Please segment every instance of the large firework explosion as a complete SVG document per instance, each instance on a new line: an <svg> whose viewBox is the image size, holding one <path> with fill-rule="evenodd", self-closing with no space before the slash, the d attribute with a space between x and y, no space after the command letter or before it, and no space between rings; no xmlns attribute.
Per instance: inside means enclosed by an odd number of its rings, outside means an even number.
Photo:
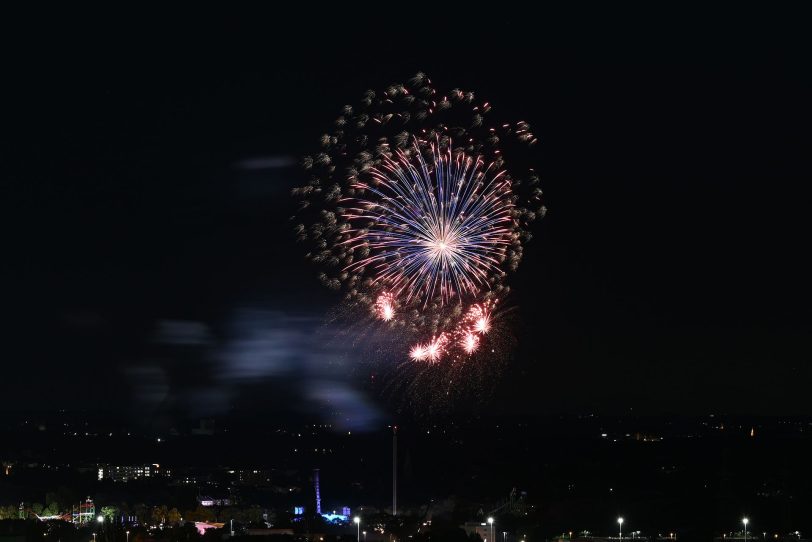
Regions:
<svg viewBox="0 0 812 542"><path fill-rule="evenodd" d="M309 244L308 258L324 268L319 277L329 287L344 291L350 307L358 307L407 338L401 355L417 363L435 365L444 360L464 360L481 352L491 329L495 307L509 292L505 279L508 272L516 269L522 257L522 243L530 239L528 224L544 214L538 177L532 169L529 151L538 142L526 122L489 123L490 103L477 101L473 93L456 89L442 95L424 74L418 74L407 83L392 85L381 93L367 91L358 106L345 106L330 132L321 137L322 151L303 160L310 181L292 192L301 202L295 230L300 240Z"/></svg>

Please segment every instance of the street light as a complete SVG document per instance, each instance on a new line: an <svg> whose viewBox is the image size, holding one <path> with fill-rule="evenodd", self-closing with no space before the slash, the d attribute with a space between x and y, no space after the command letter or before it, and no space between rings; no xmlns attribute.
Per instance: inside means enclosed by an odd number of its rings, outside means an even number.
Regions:
<svg viewBox="0 0 812 542"><path fill-rule="evenodd" d="M364 537L364 541L366 542L367 531L366 533L366 531L362 531L362 533Z"/></svg>
<svg viewBox="0 0 812 542"><path fill-rule="evenodd" d="M742 522L744 526L744 541L747 542L747 526L749 522L749 519L746 517L745 516L742 520Z"/></svg>
<svg viewBox="0 0 812 542"><path fill-rule="evenodd" d="M357 542L360 542L360 524L361 520L359 516L355 516L353 520L357 527Z"/></svg>
<svg viewBox="0 0 812 542"><path fill-rule="evenodd" d="M98 515L97 518L98 523L103 523L104 519L104 516L102 515Z"/></svg>
<svg viewBox="0 0 812 542"><path fill-rule="evenodd" d="M128 529L126 532L126 542L129 542L129 536L130 532Z"/></svg>
<svg viewBox="0 0 812 542"><path fill-rule="evenodd" d="M491 528L491 542L495 542L494 529L494 519L493 517L489 517L488 516L487 521Z"/></svg>
<svg viewBox="0 0 812 542"><path fill-rule="evenodd" d="M622 540L622 525L624 521L623 517L618 517L617 521L619 526L619 539Z"/></svg>

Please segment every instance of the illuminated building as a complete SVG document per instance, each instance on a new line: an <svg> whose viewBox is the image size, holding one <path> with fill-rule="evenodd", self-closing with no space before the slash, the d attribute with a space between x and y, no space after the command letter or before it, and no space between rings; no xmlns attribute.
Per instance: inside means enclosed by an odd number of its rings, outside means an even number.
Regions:
<svg viewBox="0 0 812 542"><path fill-rule="evenodd" d="M225 506L231 506L233 501L229 498L215 498L208 496L202 496L197 498L199 503L202 507Z"/></svg>
<svg viewBox="0 0 812 542"><path fill-rule="evenodd" d="M133 480L160 477L169 477L172 472L168 469L161 468L159 464L152 464L150 465L136 465L120 466L100 465L97 472L98 480L103 480L108 479L117 482L127 482Z"/></svg>

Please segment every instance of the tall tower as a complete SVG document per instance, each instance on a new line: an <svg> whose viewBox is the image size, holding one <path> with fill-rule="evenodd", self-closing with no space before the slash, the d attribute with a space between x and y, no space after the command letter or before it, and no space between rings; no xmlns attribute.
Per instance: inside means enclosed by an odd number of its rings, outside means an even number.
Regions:
<svg viewBox="0 0 812 542"><path fill-rule="evenodd" d="M321 503L320 492L319 469L317 468L313 470L313 480L315 492L316 508L316 513L321 515Z"/></svg>
<svg viewBox="0 0 812 542"><path fill-rule="evenodd" d="M392 490L392 515L396 517L397 511L397 426L393 426L393 437L392 460L392 475L393 479Z"/></svg>

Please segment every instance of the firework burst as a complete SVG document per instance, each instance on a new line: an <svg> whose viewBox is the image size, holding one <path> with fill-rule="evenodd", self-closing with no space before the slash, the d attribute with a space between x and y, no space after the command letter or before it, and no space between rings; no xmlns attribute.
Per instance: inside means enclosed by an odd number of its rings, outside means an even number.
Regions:
<svg viewBox="0 0 812 542"><path fill-rule="evenodd" d="M433 364L478 356L492 326L492 310L509 291L504 279L521 261L524 242L530 239L529 224L545 213L529 150L538 140L526 122L490 122L491 103L477 101L474 93L457 89L441 94L425 74L418 74L407 83L390 85L384 92L367 91L357 106L344 106L331 131L321 137L321 151L303 159L311 179L292 193L301 201L295 231L300 240L308 244L307 257L322 267L321 280L327 286L344 291L349 307L362 307L414 346L403 351L412 361Z"/></svg>
<svg viewBox="0 0 812 542"><path fill-rule="evenodd" d="M450 146L442 150L438 144L427 145L429 160L424 157L419 140L415 142L411 155L398 150L394 158L384 157L381 164L370 171L370 182L355 182L352 187L361 197L346 200L351 206L342 216L354 227L346 230L348 250L352 252L362 249L367 256L354 261L343 269L349 271L370 267L374 277L407 305L415 299L425 307L436 298L443 305L466 297L475 299L483 289L488 289L503 272L500 267L513 237L513 205L511 188L502 171L496 172L492 164L485 166L481 159L467 156L462 151L453 156Z"/></svg>

